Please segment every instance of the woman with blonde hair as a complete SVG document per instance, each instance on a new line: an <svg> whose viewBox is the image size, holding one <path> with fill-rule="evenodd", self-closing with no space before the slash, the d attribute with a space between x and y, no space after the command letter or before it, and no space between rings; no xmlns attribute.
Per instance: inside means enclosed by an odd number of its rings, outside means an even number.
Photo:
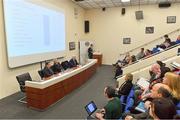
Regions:
<svg viewBox="0 0 180 120"><path fill-rule="evenodd" d="M176 74L171 72L167 72L164 77L163 79L163 83L169 86L172 92L173 97L179 101L180 99L180 76Z"/></svg>

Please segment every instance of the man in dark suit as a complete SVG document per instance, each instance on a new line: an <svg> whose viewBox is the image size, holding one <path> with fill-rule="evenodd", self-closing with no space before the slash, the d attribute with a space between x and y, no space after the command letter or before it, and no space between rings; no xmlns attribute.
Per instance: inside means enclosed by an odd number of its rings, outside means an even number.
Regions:
<svg viewBox="0 0 180 120"><path fill-rule="evenodd" d="M69 61L69 65L70 63L71 67L77 67L78 64L79 66L79 63L77 61L75 56L73 56Z"/></svg>
<svg viewBox="0 0 180 120"><path fill-rule="evenodd" d="M67 61L63 61L61 64L61 66L62 66L64 70L66 70L70 68L71 68L71 67L70 63L66 60Z"/></svg>
<svg viewBox="0 0 180 120"><path fill-rule="evenodd" d="M88 55L89 59L92 59L93 57L93 44L90 44L90 47L88 49Z"/></svg>
<svg viewBox="0 0 180 120"><path fill-rule="evenodd" d="M51 78L52 77L54 73L51 68L51 66L52 66L50 62L46 62L45 65L44 69L43 70L44 78L47 79Z"/></svg>
<svg viewBox="0 0 180 120"><path fill-rule="evenodd" d="M54 74L57 74L61 72L63 68L62 67L60 63L59 63L57 59L54 59L54 63L51 68L53 70Z"/></svg>

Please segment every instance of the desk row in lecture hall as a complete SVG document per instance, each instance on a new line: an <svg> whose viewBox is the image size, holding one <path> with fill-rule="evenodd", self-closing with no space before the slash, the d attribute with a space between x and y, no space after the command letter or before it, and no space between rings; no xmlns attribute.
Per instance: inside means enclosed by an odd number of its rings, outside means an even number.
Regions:
<svg viewBox="0 0 180 120"><path fill-rule="evenodd" d="M97 67L96 62L97 64L97 60L95 59L91 59L87 64L83 66L68 72L61 74L58 76L56 76L48 80L39 82L35 81L26 81L26 91L27 103L27 107L30 107L35 108L41 110L48 108L48 107L56 102L74 90L79 87L89 79L96 71Z"/></svg>

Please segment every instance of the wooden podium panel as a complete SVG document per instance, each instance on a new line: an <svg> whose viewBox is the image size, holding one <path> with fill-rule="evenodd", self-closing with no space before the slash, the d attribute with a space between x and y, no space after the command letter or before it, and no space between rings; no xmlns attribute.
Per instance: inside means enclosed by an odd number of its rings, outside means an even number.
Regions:
<svg viewBox="0 0 180 120"><path fill-rule="evenodd" d="M102 54L98 54L94 53L93 55L93 59L97 59L97 66L101 66L102 64Z"/></svg>
<svg viewBox="0 0 180 120"><path fill-rule="evenodd" d="M44 81L44 83L34 83L30 81L28 85L28 81L26 87L26 88L27 106L41 110L48 108L51 105L55 103L62 98L70 93L74 90L76 89L86 82L96 71L97 68L96 63L96 62L90 66L87 67L82 70L81 68L73 70L72 72L70 77L68 77L65 75L61 77L48 81ZM49 82L47 88L46 86L41 88L44 84L48 84L46 83ZM61 79L64 77L66 77L67 78L63 79ZM76 73L73 72L74 70ZM34 86L34 87L32 86L33 84ZM60 82L55 82L58 81ZM78 71L80 72L77 72Z"/></svg>

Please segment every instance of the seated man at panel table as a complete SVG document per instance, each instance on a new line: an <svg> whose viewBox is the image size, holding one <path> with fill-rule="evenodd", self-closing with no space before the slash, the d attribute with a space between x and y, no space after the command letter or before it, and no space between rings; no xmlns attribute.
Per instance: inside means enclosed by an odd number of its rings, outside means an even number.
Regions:
<svg viewBox="0 0 180 120"><path fill-rule="evenodd" d="M54 61L54 63L51 67L52 71L53 69L54 74L57 74L61 72L62 70L63 72L63 68L57 59L54 59L53 63Z"/></svg>
<svg viewBox="0 0 180 120"><path fill-rule="evenodd" d="M45 79L49 79L53 77L54 73L52 69L51 68L52 65L51 64L48 60L45 64L45 66L43 70L44 77Z"/></svg>
<svg viewBox="0 0 180 120"><path fill-rule="evenodd" d="M72 67L70 68L77 67L79 64L76 59L76 56L73 56L69 61L70 66Z"/></svg>
<svg viewBox="0 0 180 120"><path fill-rule="evenodd" d="M108 104L102 109L101 108L101 113L96 113L96 118L101 120L104 119L118 119L120 118L122 114L122 110L121 103L119 99L120 98L114 97L115 95L115 89L113 87L109 86L107 86L106 88L105 86L104 92L105 98L106 96L108 100Z"/></svg>

